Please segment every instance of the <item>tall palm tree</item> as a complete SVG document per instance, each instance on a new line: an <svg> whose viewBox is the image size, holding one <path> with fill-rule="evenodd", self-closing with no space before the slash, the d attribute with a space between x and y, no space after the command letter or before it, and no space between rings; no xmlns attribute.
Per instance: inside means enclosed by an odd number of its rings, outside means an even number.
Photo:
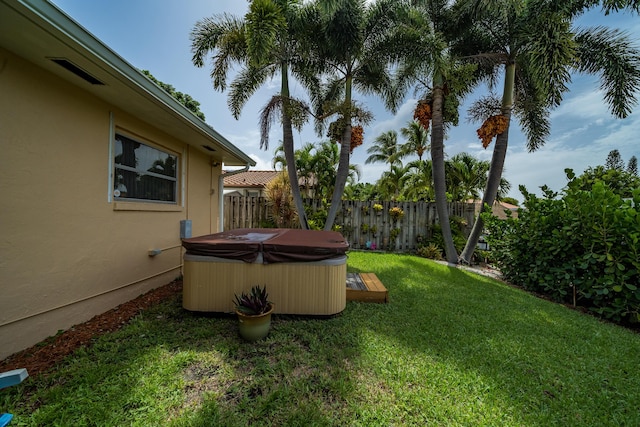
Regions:
<svg viewBox="0 0 640 427"><path fill-rule="evenodd" d="M428 141L428 130L423 127L419 122L412 120L404 127L400 129L401 133L407 140L400 148L401 157L414 154L418 156L418 160L422 161L424 153L430 151L430 145Z"/></svg>
<svg viewBox="0 0 640 427"><path fill-rule="evenodd" d="M389 65L394 62L407 47L402 33L397 30L400 12L404 7L403 3L392 0L379 0L369 3L364 0L320 0L315 3L319 12L319 25L313 35L314 48L309 51L317 56L315 63L318 70L328 79L321 117L337 116L333 130L340 135L340 158L333 195L325 226L326 231L331 229L339 208L348 175L351 150L352 119L363 120L362 110L357 107L354 101L354 91L377 94L382 97L389 108L397 107L398 98L392 87L392 82Z"/></svg>
<svg viewBox="0 0 640 427"><path fill-rule="evenodd" d="M239 19L230 15L220 15L197 22L191 34L193 62L196 66L204 66L206 56L211 54L213 66L211 74L215 90L225 90L230 66L235 63L241 65L242 69L233 80L228 97L228 104L234 117L238 118L243 107L253 93L275 75L280 74L280 91L265 107L261 114L261 147L268 149L269 126L278 116L281 120L284 151L290 183L297 183L294 156L293 124L300 125L305 108L301 103L290 99L289 78L291 72L308 90L312 99L317 95L315 91L319 84L314 74L305 68L298 49L297 39L306 28L306 10L300 0L251 0L245 19ZM308 228L299 186L291 185L301 227Z"/></svg>
<svg viewBox="0 0 640 427"><path fill-rule="evenodd" d="M528 150L533 151L543 145L549 134L549 111L560 104L573 71L600 74L602 88L605 92L605 100L615 117L624 118L636 102L635 93L640 86L640 55L624 34L601 27L578 29L573 27L573 21L585 8L600 3L592 1L577 1L557 2L542 0L523 2L519 0L498 0L490 2L479 0L462 0L458 3L464 19L459 26L469 28L458 44L460 53L481 61L481 66L489 71L488 82L496 82L498 70L503 69L504 80L501 113L506 121L506 127L496 138L488 177L482 201L484 205L493 206L503 170L508 143L509 128L512 113L516 115L526 134ZM470 262L484 225L482 219L477 218L461 257L464 262ZM636 11L640 8L635 1L612 1L605 2L605 7L613 9L633 2Z"/></svg>
<svg viewBox="0 0 640 427"><path fill-rule="evenodd" d="M373 144L367 150L368 156L365 161L365 164L369 164L377 162L388 163L391 169L394 165L394 164L401 163L399 158L400 152L397 140L397 133L395 130L391 130L378 135L375 139Z"/></svg>
<svg viewBox="0 0 640 427"><path fill-rule="evenodd" d="M458 256L453 240L449 219L447 201L444 147L445 128L447 124L456 125L458 120L458 107L461 97L468 93L476 81L473 77L473 68L463 65L451 54L450 47L451 34L456 28L448 25L451 20L451 9L449 0L412 0L413 11L406 21L409 32L417 36L413 42L415 50L407 52L399 73L399 87L405 90L417 80L426 90L422 102L430 107L430 117L426 120L431 126L431 143L430 148L436 208L440 221L447 261L451 263L458 263Z"/></svg>

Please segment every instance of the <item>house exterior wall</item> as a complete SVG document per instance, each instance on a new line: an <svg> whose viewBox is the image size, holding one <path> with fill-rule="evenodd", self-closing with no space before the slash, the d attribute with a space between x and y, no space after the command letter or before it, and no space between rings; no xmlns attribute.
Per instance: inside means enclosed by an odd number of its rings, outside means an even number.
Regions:
<svg viewBox="0 0 640 427"><path fill-rule="evenodd" d="M192 219L193 235L216 233L218 225L216 185L221 170L212 167L208 156L161 132L65 81L0 48L0 142L2 149L0 167L0 359L129 300L151 289L168 283L181 274L182 252L180 237L180 220ZM178 205L113 201L111 194L112 157L110 141L115 131L123 131L144 143L175 152L180 158ZM159 255L150 258L148 251L155 248L163 250Z"/></svg>

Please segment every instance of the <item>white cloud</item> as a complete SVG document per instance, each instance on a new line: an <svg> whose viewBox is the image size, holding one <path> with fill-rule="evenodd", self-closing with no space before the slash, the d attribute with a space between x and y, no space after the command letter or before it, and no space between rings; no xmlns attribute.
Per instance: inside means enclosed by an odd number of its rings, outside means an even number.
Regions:
<svg viewBox="0 0 640 427"><path fill-rule="evenodd" d="M370 131L372 141L379 135L390 130L395 130L399 132L400 129L406 126L408 122L412 121L415 108L417 103L417 99L410 99L401 105L396 114L394 115L385 111L380 112L378 116L387 114L388 118L384 120L377 120Z"/></svg>
<svg viewBox="0 0 640 427"><path fill-rule="evenodd" d="M552 120L557 120L564 116L571 118L590 119L598 119L607 111L603 99L603 93L599 90L587 90L571 96L567 96L560 106L551 112L550 116Z"/></svg>
<svg viewBox="0 0 640 427"><path fill-rule="evenodd" d="M254 153L250 153L249 156L250 157L255 161L256 161L256 166L251 168L253 169L251 170L272 170L274 169L271 164L271 160L270 159L268 160L263 157L265 156L260 156Z"/></svg>

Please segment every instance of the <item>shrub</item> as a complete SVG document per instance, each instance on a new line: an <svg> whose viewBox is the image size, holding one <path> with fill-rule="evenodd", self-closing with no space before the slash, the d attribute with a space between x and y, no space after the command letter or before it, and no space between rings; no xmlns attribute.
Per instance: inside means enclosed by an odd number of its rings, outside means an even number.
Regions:
<svg viewBox="0 0 640 427"><path fill-rule="evenodd" d="M434 243L427 244L429 245L419 247L417 250L417 255L421 257L437 260L443 260L442 254L442 250Z"/></svg>
<svg viewBox="0 0 640 427"><path fill-rule="evenodd" d="M279 174L267 185L265 190L267 201L269 208L269 218L277 227L286 228L290 228L297 224L298 218L292 195L291 189L287 175L284 172Z"/></svg>
<svg viewBox="0 0 640 427"><path fill-rule="evenodd" d="M453 217L453 215L450 219L450 224L454 245L458 254L462 251L466 243L466 238L464 234L463 229L458 225L462 225L464 222L458 220L458 217ZM440 224L434 224L431 231L432 233L431 242L444 249L444 239L442 235L442 229Z"/></svg>
<svg viewBox="0 0 640 427"><path fill-rule="evenodd" d="M322 230L326 221L328 213L325 207L317 210L308 209L307 214L308 222L310 229L315 230Z"/></svg>
<svg viewBox="0 0 640 427"><path fill-rule="evenodd" d="M543 186L544 198L539 198L520 187L525 198L524 209L519 211L518 219L499 220L483 213L488 232L488 239L498 265L506 279L529 290L546 294L558 301L581 305L602 316L620 322L637 322L640 318L640 223L640 216L636 208L640 205L640 187L633 190L631 199L625 200L600 181L596 181L590 190L584 190L582 181L575 180L572 172L568 170L567 175L570 180L561 198Z"/></svg>

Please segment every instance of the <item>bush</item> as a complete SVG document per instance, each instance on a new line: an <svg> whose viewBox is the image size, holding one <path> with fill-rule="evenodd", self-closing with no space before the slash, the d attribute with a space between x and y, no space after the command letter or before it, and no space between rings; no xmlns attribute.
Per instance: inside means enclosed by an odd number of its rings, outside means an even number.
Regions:
<svg viewBox="0 0 640 427"><path fill-rule="evenodd" d="M297 223L298 217L292 195L290 184L286 173L280 173L266 186L265 193L269 209L268 213L269 217L268 219L274 223L278 228L293 228Z"/></svg>
<svg viewBox="0 0 640 427"><path fill-rule="evenodd" d="M432 243L426 246L420 246L417 250L417 255L421 257L437 260L443 260L442 254L442 250L435 244Z"/></svg>
<svg viewBox="0 0 640 427"><path fill-rule="evenodd" d="M453 242L457 252L460 253L463 249L466 243L466 238L464 232L464 228L466 227L466 223L462 217L451 216L449 221L452 234ZM442 233L442 229L440 224L434 224L432 228L432 236L430 241L441 248L445 248L444 240Z"/></svg>
<svg viewBox="0 0 640 427"><path fill-rule="evenodd" d="M490 213L483 216L489 234L488 239L498 265L506 279L529 290L546 294L557 301L581 305L604 317L620 322L636 322L640 320L640 292L637 287L640 282L640 216L636 208L640 205L640 187L633 190L631 199L624 199L601 181L596 181L590 190L583 190L583 182L575 179L572 172L568 169L567 174L570 181L561 198L547 188L543 188L544 198L539 198L520 187L525 198L524 209L519 211L518 219L499 220L491 217Z"/></svg>

